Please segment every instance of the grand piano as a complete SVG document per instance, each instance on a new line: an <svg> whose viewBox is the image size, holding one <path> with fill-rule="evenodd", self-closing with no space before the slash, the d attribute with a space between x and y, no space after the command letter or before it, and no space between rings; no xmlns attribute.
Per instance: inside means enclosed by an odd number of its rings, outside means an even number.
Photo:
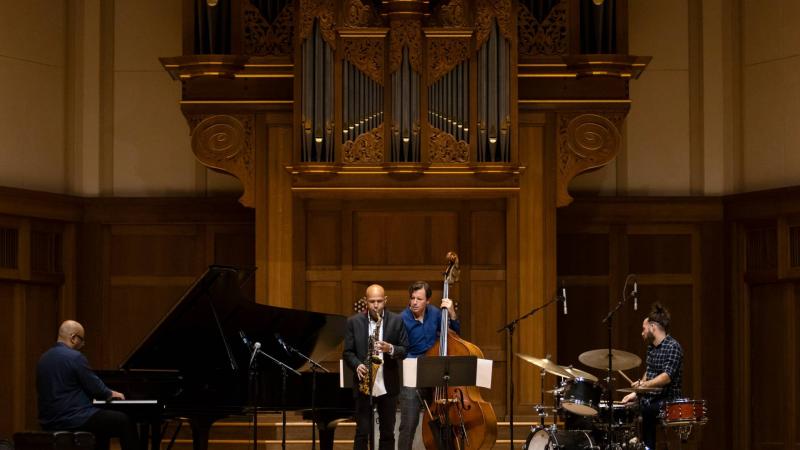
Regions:
<svg viewBox="0 0 800 450"><path fill-rule="evenodd" d="M252 273L252 269L227 266L210 266L126 359L118 371L98 371L98 375L113 389L123 392L129 400L156 400L155 404L112 403L105 407L126 411L138 421L151 424L151 443L154 450L159 450L161 421L176 418L187 418L191 425L194 450L207 450L210 426L216 421L229 416L251 415L255 411L303 411L304 418L313 420L319 430L320 449L332 449L336 420L353 416L354 404L351 390L339 388L339 374L315 371L306 360L281 346L278 336L290 347L316 361L332 355L344 337L346 322L345 316L261 305L246 299L240 287ZM299 376L287 371L285 397L282 393L283 369L263 355L252 359L252 348L257 341L262 351L300 372Z"/></svg>

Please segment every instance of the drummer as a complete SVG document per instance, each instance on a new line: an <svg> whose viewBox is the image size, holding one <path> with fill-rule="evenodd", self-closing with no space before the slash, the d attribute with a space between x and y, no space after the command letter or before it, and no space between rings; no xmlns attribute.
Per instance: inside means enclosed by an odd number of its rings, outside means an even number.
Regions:
<svg viewBox="0 0 800 450"><path fill-rule="evenodd" d="M681 397L681 387L683 352L682 348L678 341L669 334L670 320L670 312L659 303L654 303L648 316L643 320L641 336L648 345L646 360L646 372L642 379L632 383L632 387L661 388L660 392L653 394L639 394L642 417L642 429L644 444L650 449L656 449L656 427L659 413L663 406L664 402ZM637 400L637 393L633 392L623 398L623 403L629 403Z"/></svg>

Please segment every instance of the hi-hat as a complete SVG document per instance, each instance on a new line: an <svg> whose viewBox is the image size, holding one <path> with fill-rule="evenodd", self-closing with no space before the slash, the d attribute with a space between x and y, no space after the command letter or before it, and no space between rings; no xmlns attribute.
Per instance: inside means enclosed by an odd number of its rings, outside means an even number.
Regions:
<svg viewBox="0 0 800 450"><path fill-rule="evenodd" d="M584 352L579 355L579 360L584 364L590 367L603 370L607 370L609 360L608 355L609 349L597 349ZM635 354L615 349L611 349L613 370L625 370L637 367L641 364L641 359Z"/></svg>
<svg viewBox="0 0 800 450"><path fill-rule="evenodd" d="M577 369L570 366L563 368L574 377L572 378L582 378L596 382L598 381L598 378L592 374L588 372L578 369Z"/></svg>
<svg viewBox="0 0 800 450"><path fill-rule="evenodd" d="M554 363L546 358L538 358L523 354L517 353L517 356L526 361L544 370L550 374L569 379L573 378L573 375L566 371L566 368Z"/></svg>
<svg viewBox="0 0 800 450"><path fill-rule="evenodd" d="M658 393L663 389L656 387L633 387L629 388L623 388L617 389L618 392L633 393L631 392L642 393Z"/></svg>

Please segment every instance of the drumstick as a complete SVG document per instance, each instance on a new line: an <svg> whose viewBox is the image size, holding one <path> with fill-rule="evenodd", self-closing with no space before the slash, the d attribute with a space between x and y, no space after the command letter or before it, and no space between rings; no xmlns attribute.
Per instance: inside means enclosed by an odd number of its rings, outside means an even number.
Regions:
<svg viewBox="0 0 800 450"><path fill-rule="evenodd" d="M618 370L618 371L629 383L633 384L634 382L628 377L627 376L622 370Z"/></svg>

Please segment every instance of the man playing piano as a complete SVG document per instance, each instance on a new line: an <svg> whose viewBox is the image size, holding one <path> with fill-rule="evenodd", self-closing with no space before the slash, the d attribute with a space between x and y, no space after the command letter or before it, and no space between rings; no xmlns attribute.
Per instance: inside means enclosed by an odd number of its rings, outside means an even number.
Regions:
<svg viewBox="0 0 800 450"><path fill-rule="evenodd" d="M365 391L371 394L373 404L377 406L380 433L379 450L395 450L394 430L396 405L401 383L399 366L400 362L405 356L408 343L405 327L399 315L385 310L387 299L382 286L375 284L368 287L366 291L367 314L356 314L348 319L344 343L343 359L354 372L354 395L356 399L356 421L357 425L354 446L354 450L366 450L372 417L370 406L370 397L361 391L361 379L373 380L372 387L367 386ZM373 376L371 371L370 352L382 360Z"/></svg>
<svg viewBox="0 0 800 450"><path fill-rule="evenodd" d="M110 437L119 437L121 450L133 450L137 448L136 428L125 413L117 411L97 409L92 404L93 399L109 400L114 399L124 400L124 395L108 388L91 370L87 359L80 351L85 342L84 328L80 323L68 319L59 326L57 342L40 357L37 367L37 382L39 421L44 430L55 430L89 431L95 435L98 450L108 449Z"/></svg>

